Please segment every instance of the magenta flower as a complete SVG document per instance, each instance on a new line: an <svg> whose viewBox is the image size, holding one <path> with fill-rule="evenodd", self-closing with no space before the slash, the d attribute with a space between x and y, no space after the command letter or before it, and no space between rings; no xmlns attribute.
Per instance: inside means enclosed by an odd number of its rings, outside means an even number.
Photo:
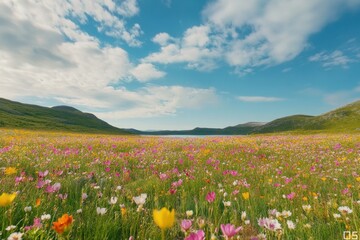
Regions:
<svg viewBox="0 0 360 240"><path fill-rule="evenodd" d="M290 200L294 199L296 195L295 192L291 192L290 194L286 195L286 198Z"/></svg>
<svg viewBox="0 0 360 240"><path fill-rule="evenodd" d="M243 229L242 228L241 226L237 228L235 228L235 226L231 224L221 224L221 230L226 239L228 239L234 236Z"/></svg>
<svg viewBox="0 0 360 240"><path fill-rule="evenodd" d="M206 196L206 201L208 201L210 203L215 201L216 194L214 193L216 192L209 192Z"/></svg>
<svg viewBox="0 0 360 240"><path fill-rule="evenodd" d="M199 230L195 233L192 233L187 237L183 240L204 240L205 238L205 234L203 230Z"/></svg>

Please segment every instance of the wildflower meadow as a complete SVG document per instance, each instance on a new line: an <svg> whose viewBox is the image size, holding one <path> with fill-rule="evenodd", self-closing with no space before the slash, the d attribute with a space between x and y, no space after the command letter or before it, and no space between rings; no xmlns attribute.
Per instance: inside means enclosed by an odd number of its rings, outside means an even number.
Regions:
<svg viewBox="0 0 360 240"><path fill-rule="evenodd" d="M70 239L171 240L184 239L188 240L217 239L312 239L316 240L359 239L360 226L360 134L270 135L265 135L193 138L182 138L98 135L16 130L0 130L0 239Z"/></svg>

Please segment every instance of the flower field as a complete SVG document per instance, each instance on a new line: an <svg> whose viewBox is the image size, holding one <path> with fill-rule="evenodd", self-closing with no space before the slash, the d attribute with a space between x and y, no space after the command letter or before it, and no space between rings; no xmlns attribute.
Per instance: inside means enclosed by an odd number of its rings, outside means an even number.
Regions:
<svg viewBox="0 0 360 240"><path fill-rule="evenodd" d="M0 130L0 239L149 239L186 240L209 239L311 239L317 240L356 239L360 230L360 135L335 134L331 135L274 135L234 137L177 138L96 135L25 131L19 130Z"/></svg>

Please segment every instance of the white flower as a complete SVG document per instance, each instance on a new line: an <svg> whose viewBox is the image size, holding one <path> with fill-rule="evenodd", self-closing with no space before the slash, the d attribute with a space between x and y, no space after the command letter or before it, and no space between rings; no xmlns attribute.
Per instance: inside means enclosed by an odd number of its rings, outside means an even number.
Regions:
<svg viewBox="0 0 360 240"><path fill-rule="evenodd" d="M258 221L259 226L267 229L271 231L275 231L280 230L282 229L281 225L278 221L277 219L265 218L260 218Z"/></svg>
<svg viewBox="0 0 360 240"><path fill-rule="evenodd" d="M88 198L88 197L87 193L82 193L82 200L84 200Z"/></svg>
<svg viewBox="0 0 360 240"><path fill-rule="evenodd" d="M28 206L24 208L24 211L27 212L31 212L32 208L31 206Z"/></svg>
<svg viewBox="0 0 360 240"><path fill-rule="evenodd" d="M8 240L22 240L23 233L17 232L15 232L11 234L8 238Z"/></svg>
<svg viewBox="0 0 360 240"><path fill-rule="evenodd" d="M11 225L6 228L5 229L6 231L10 231L16 228L16 226L15 225Z"/></svg>
<svg viewBox="0 0 360 240"><path fill-rule="evenodd" d="M356 203L360 205L360 200L357 200Z"/></svg>
<svg viewBox="0 0 360 240"><path fill-rule="evenodd" d="M41 220L43 221L50 220L51 219L51 215L49 214L44 214L41 216Z"/></svg>
<svg viewBox="0 0 360 240"><path fill-rule="evenodd" d="M245 221L245 220L247 216L246 211L242 211L241 216L241 220L244 221Z"/></svg>
<svg viewBox="0 0 360 240"><path fill-rule="evenodd" d="M344 215L349 214L353 212L348 206L341 206L338 208L338 212L339 211Z"/></svg>
<svg viewBox="0 0 360 240"><path fill-rule="evenodd" d="M78 209L76 212L79 214L82 213L82 209Z"/></svg>
<svg viewBox="0 0 360 240"><path fill-rule="evenodd" d="M304 211L308 213L309 212L311 211L311 205L303 205L302 207Z"/></svg>
<svg viewBox="0 0 360 240"><path fill-rule="evenodd" d="M246 220L243 222L247 225L249 225L250 224L250 220Z"/></svg>
<svg viewBox="0 0 360 240"><path fill-rule="evenodd" d="M291 216L293 214L289 211L283 210L281 214L282 217L287 218Z"/></svg>
<svg viewBox="0 0 360 240"><path fill-rule="evenodd" d="M109 203L113 205L117 203L118 199L117 197L111 197L111 198L109 202Z"/></svg>
<svg viewBox="0 0 360 240"><path fill-rule="evenodd" d="M107 209L105 208L96 207L98 208L96 210L98 215L104 215L107 211Z"/></svg>
<svg viewBox="0 0 360 240"><path fill-rule="evenodd" d="M287 225L289 229L295 229L295 225L296 226L294 222L290 220L287 220Z"/></svg>
<svg viewBox="0 0 360 240"><path fill-rule="evenodd" d="M122 186L117 186L116 189L116 191L120 191L122 188Z"/></svg>
<svg viewBox="0 0 360 240"><path fill-rule="evenodd" d="M236 180L233 182L233 186L237 186L238 184L238 180Z"/></svg>
<svg viewBox="0 0 360 240"><path fill-rule="evenodd" d="M187 217L191 217L193 215L193 211L191 210L190 210L186 211L186 213Z"/></svg>
<svg viewBox="0 0 360 240"><path fill-rule="evenodd" d="M227 192L224 192L223 195L224 199L228 194Z"/></svg>
<svg viewBox="0 0 360 240"><path fill-rule="evenodd" d="M261 233L257 235L257 238L260 240L266 240L266 235L263 233Z"/></svg>
<svg viewBox="0 0 360 240"><path fill-rule="evenodd" d="M339 214L334 213L333 216L335 219L341 218L341 215Z"/></svg>
<svg viewBox="0 0 360 240"><path fill-rule="evenodd" d="M275 209L270 209L272 210L268 210L268 212L270 216L274 216L277 217L281 215L282 214Z"/></svg>
<svg viewBox="0 0 360 240"><path fill-rule="evenodd" d="M95 186L92 188L96 189L100 189L100 186Z"/></svg>
<svg viewBox="0 0 360 240"><path fill-rule="evenodd" d="M133 199L137 205L142 205L140 206L144 205L147 197L147 194L146 193L142 193L140 196L134 197L133 198Z"/></svg>
<svg viewBox="0 0 360 240"><path fill-rule="evenodd" d="M229 201L223 201L224 206L226 207L230 207L231 206L231 202Z"/></svg>

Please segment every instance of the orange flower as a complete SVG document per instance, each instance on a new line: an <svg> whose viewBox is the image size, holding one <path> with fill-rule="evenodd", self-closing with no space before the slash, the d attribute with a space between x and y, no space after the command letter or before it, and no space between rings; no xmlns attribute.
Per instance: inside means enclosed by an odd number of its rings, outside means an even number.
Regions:
<svg viewBox="0 0 360 240"><path fill-rule="evenodd" d="M58 234L62 234L64 232L68 230L73 221L73 218L70 214L70 216L67 214L63 214L62 217L58 218L59 219L55 222L53 222L53 227L52 227Z"/></svg>
<svg viewBox="0 0 360 240"><path fill-rule="evenodd" d="M39 198L36 199L36 204L35 205L36 207L40 206L41 202L41 199Z"/></svg>
<svg viewBox="0 0 360 240"><path fill-rule="evenodd" d="M123 217L125 215L127 211L125 207L121 207L121 213Z"/></svg>

